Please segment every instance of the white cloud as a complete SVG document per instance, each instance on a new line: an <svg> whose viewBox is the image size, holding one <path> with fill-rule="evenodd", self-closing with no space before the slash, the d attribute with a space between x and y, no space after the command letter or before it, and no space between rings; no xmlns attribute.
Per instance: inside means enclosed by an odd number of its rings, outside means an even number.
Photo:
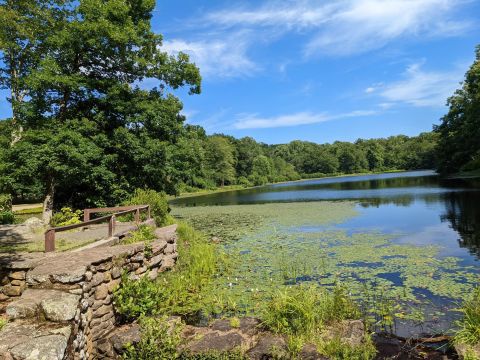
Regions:
<svg viewBox="0 0 480 360"><path fill-rule="evenodd" d="M301 1L272 1L267 4L254 9L238 8L232 8L210 13L202 21L210 26L215 25L220 26L225 29L234 27L262 29L278 32L284 32L294 30L310 37L303 51L308 56L323 53L338 55L346 55L363 52L383 47L392 40L403 37L448 36L458 35L468 29L471 24L464 20L458 21L452 18L452 11L466 0L332 0L328 2L320 2L312 0Z"/></svg>
<svg viewBox="0 0 480 360"><path fill-rule="evenodd" d="M365 89L365 93L369 94L375 92L376 88L374 87L369 87Z"/></svg>
<svg viewBox="0 0 480 360"><path fill-rule="evenodd" d="M294 126L318 123L332 120L344 118L368 116L377 114L377 112L372 110L358 110L356 111L334 115L330 115L327 113L299 112L294 114L282 115L274 117L259 117L258 114L247 114L239 115L233 126L237 129L273 128Z"/></svg>
<svg viewBox="0 0 480 360"><path fill-rule="evenodd" d="M259 69L256 64L248 58L247 54L248 42L248 36L241 34L234 34L228 38L199 41L187 41L180 39L176 39L169 41L165 41L161 49L172 54L183 52L189 54L192 60L200 69L202 76L211 77L219 77L223 78L243 76L249 76Z"/></svg>
<svg viewBox="0 0 480 360"><path fill-rule="evenodd" d="M404 74L403 79L387 85L378 93L384 98L390 102L397 102L406 103L415 106L441 106L445 104L447 99L458 87L463 78L464 70L459 68L452 71L440 72L422 70L421 64L413 64L407 68Z"/></svg>

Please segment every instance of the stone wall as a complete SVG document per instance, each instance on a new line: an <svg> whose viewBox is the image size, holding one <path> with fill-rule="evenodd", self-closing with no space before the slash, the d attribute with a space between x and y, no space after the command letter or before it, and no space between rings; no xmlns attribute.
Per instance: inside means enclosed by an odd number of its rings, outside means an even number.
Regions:
<svg viewBox="0 0 480 360"><path fill-rule="evenodd" d="M20 266L21 260L3 272L7 289L7 293L13 295L23 293L18 298L7 300L6 312L10 322L0 331L0 359L21 359L40 358L44 355L49 359L95 359L103 357L97 352L98 344L115 328L115 317L112 293L121 283L124 271L133 280L147 275L153 279L161 272L173 267L177 258L176 239L176 225L156 230L157 240L153 242L146 255L144 244L121 245L89 248L81 251L63 253L26 260Z"/></svg>

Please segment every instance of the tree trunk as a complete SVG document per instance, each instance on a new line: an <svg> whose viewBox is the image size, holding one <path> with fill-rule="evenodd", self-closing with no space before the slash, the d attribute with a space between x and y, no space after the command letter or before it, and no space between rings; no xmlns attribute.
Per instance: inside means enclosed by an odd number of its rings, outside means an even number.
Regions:
<svg viewBox="0 0 480 360"><path fill-rule="evenodd" d="M43 210L42 219L45 224L49 224L51 220L53 215L54 193L54 183L53 179L51 179L48 184L47 193L44 200L43 205Z"/></svg>

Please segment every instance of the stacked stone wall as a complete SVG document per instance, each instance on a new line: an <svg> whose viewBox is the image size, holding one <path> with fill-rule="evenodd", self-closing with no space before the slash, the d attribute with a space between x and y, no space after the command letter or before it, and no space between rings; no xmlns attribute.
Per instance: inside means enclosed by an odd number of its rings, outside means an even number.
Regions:
<svg viewBox="0 0 480 360"><path fill-rule="evenodd" d="M64 359L94 359L105 358L97 349L101 349L100 344L115 327L115 316L113 300L113 292L121 283L123 274L134 280L146 275L153 279L161 272L173 267L177 258L176 225L156 230L157 238L146 250L144 243L91 248L82 251L63 253L30 262L29 269L7 269L3 278L7 287L19 287L10 294L24 293L12 301L11 297L5 294L6 312L10 322L0 332L0 359L5 358L11 353L16 353L14 344L3 344L8 338L6 331L14 331L16 326L24 326L26 321L36 326L47 323L69 328L67 340L61 339L66 345L62 356L53 358ZM38 335L51 336L51 325L48 333Z"/></svg>

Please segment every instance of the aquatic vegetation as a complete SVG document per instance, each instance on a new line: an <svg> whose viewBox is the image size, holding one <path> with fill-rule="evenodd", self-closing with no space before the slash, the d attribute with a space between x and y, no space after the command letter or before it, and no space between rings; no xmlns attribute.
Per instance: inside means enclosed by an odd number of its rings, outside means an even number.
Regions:
<svg viewBox="0 0 480 360"><path fill-rule="evenodd" d="M173 208L172 214L188 221L208 236L220 237L222 247L228 259L228 266L221 266L212 283L213 288L212 307L214 312L231 315L261 313L265 305L279 289L301 283L319 284L332 289L336 283L342 283L360 306L368 323L376 329L392 330L397 320L417 324L431 318L449 318L457 316L444 307L449 303L452 309L454 299L463 299L479 281L478 270L461 264L460 259L452 257L440 257L440 247L431 245L420 246L395 242L395 238L403 234L386 234L378 232L351 232L336 225L357 215L353 202L305 202L250 205ZM444 328L431 331L445 331Z"/></svg>

